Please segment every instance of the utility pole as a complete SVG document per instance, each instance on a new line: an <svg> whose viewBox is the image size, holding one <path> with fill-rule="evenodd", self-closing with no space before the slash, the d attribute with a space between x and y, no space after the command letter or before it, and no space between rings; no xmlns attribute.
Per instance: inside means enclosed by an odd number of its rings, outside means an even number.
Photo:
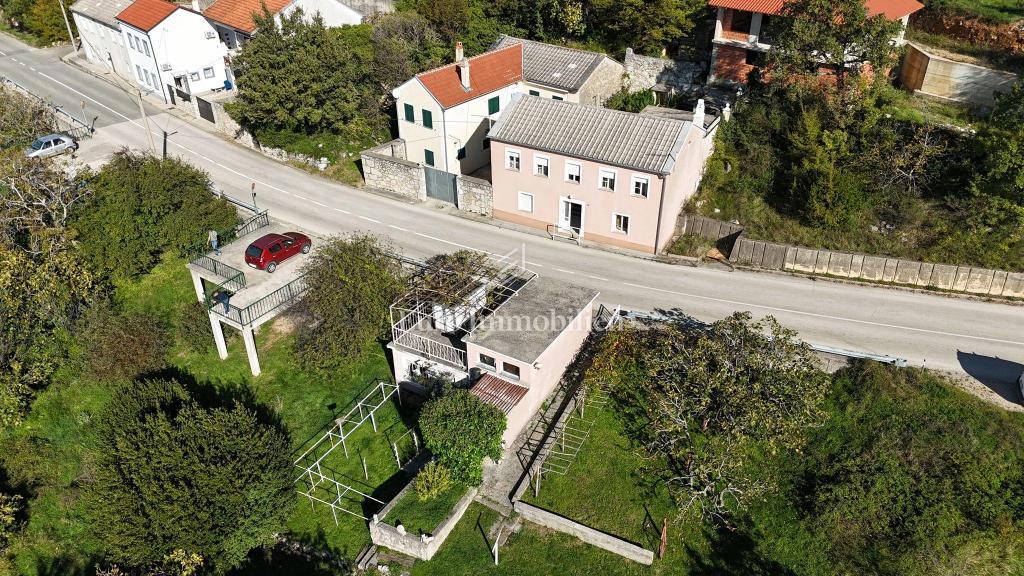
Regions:
<svg viewBox="0 0 1024 576"><path fill-rule="evenodd" d="M149 146L152 153L156 154L156 149L148 118L144 109L142 92L140 88L136 88L140 113L144 122L146 134L148 138Z"/></svg>
<svg viewBox="0 0 1024 576"><path fill-rule="evenodd" d="M165 130L162 130L163 138L162 152L162 156L165 160L167 157L167 152L168 136L173 135L177 133L177 131L169 133Z"/></svg>
<svg viewBox="0 0 1024 576"><path fill-rule="evenodd" d="M73 50L77 52L78 46L75 41L65 7L63 0L58 0L66 26L67 31L70 39Z"/></svg>

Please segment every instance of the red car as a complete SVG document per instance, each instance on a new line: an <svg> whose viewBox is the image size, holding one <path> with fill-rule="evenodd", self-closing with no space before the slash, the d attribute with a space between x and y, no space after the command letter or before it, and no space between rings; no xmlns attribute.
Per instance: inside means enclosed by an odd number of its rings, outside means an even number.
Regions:
<svg viewBox="0 0 1024 576"><path fill-rule="evenodd" d="M258 269L273 273L279 264L301 252L305 254L311 250L311 239L302 233L294 232L287 232L283 234L268 234L261 237L250 244L245 251L245 260L248 265Z"/></svg>

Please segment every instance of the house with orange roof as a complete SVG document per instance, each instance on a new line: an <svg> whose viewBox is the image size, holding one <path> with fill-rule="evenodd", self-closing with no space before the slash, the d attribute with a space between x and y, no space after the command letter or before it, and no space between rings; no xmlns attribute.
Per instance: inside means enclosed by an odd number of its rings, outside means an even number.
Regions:
<svg viewBox="0 0 1024 576"><path fill-rule="evenodd" d="M769 19L781 17L784 0L709 0L709 5L717 9L709 84L745 84L749 74L763 64L764 56L771 46L772 41L767 32ZM902 21L905 30L910 15L924 7L918 0L866 0L865 5L870 16L882 14L888 19ZM903 31L894 40L898 45L903 43Z"/></svg>
<svg viewBox="0 0 1024 576"><path fill-rule="evenodd" d="M122 75L130 75L143 90L171 104L191 100L192 96L224 88L227 79L225 64L226 48L220 43L212 26L199 12L164 0L135 0L117 15L130 69Z"/></svg>
<svg viewBox="0 0 1024 576"><path fill-rule="evenodd" d="M394 8L394 0L215 0L202 13L214 24L221 42L231 50L235 50L256 32L256 25L252 16L262 14L263 6L278 19L300 9L307 16L319 14L327 26L358 25L370 14L392 12Z"/></svg>

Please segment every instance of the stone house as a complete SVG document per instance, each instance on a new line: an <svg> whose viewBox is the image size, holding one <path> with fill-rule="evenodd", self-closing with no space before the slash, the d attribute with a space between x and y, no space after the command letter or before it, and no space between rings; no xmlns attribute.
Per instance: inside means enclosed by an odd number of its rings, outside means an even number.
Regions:
<svg viewBox="0 0 1024 576"><path fill-rule="evenodd" d="M495 218L548 231L551 235L562 235L650 253L660 252L671 241L678 212L697 189L720 119L705 113L703 101L699 101L693 113L639 114L518 94L490 132L492 163L493 213Z"/></svg>
<svg viewBox="0 0 1024 576"><path fill-rule="evenodd" d="M765 54L773 44L767 33L769 19L780 17L785 0L709 0L709 5L717 9L709 84L745 84L749 74L763 64ZM923 8L922 4L916 0L866 0L865 4L869 15L882 15L891 20L900 20L905 28L911 14ZM893 39L896 44L903 44L903 30Z"/></svg>

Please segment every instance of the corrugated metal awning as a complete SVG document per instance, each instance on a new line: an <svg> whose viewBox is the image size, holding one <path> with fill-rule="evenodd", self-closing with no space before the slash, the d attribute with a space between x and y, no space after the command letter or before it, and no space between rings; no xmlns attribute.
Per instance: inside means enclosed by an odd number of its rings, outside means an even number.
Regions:
<svg viewBox="0 0 1024 576"><path fill-rule="evenodd" d="M485 374L479 378L475 384L470 388L470 392L485 402L496 407L507 415L527 393L527 388L507 381L491 374Z"/></svg>

